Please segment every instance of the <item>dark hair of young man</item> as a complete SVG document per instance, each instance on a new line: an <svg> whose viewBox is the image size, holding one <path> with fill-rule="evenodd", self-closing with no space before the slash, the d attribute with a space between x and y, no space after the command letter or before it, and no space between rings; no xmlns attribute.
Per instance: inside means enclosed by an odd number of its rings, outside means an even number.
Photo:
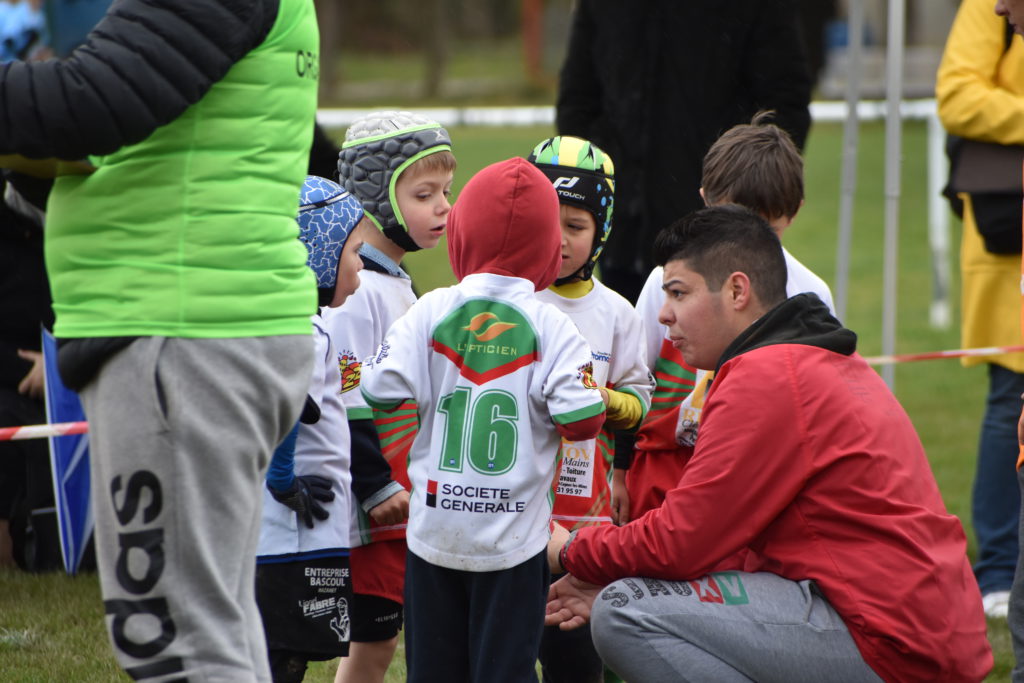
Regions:
<svg viewBox="0 0 1024 683"><path fill-rule="evenodd" d="M768 122L774 112L763 111L755 115L750 124L742 124L729 129L711 146L703 161L702 185L706 202L710 205L729 203L742 205L771 220L783 217L790 218L796 215L804 198L803 162L798 149L785 131Z"/></svg>
<svg viewBox="0 0 1024 683"><path fill-rule="evenodd" d="M683 260L689 269L701 275L710 291L719 291L727 277L734 272L745 273L758 300L767 310L786 299L787 268L780 241L766 221L761 217L743 207L735 205L721 205L706 208L692 213L678 220L659 233L654 244L654 258L657 265L663 266L670 261Z"/></svg>

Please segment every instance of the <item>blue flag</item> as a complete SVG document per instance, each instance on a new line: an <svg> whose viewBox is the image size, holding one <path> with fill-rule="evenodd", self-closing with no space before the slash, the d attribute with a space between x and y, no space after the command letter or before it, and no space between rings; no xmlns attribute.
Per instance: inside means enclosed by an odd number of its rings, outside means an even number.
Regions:
<svg viewBox="0 0 1024 683"><path fill-rule="evenodd" d="M85 549L93 529L88 448L88 434L49 437L51 463L58 523L64 565L67 573L75 574L79 569ZM85 417L78 395L65 387L58 374L56 339L44 329L42 345L44 355L46 406L47 420L49 424L83 421Z"/></svg>

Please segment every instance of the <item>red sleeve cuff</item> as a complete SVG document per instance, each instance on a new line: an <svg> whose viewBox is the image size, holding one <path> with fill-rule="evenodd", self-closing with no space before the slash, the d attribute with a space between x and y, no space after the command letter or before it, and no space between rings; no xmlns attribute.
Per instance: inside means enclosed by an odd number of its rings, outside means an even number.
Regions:
<svg viewBox="0 0 1024 683"><path fill-rule="evenodd" d="M605 420L605 413L602 412L597 415L578 421L565 424L554 423L562 437L570 441L580 441L596 437L600 430Z"/></svg>

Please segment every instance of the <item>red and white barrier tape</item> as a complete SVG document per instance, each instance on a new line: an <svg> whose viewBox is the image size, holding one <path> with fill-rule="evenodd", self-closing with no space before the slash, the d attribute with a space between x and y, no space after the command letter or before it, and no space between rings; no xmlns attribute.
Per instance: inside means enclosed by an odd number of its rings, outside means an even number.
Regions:
<svg viewBox="0 0 1024 683"><path fill-rule="evenodd" d="M75 434L82 434L88 432L88 423L84 421L75 422L33 425L0 428L0 441L32 439Z"/></svg>
<svg viewBox="0 0 1024 683"><path fill-rule="evenodd" d="M946 350L942 351L865 357L864 360L871 365L884 365L927 360L994 355L1008 353L1024 352L1024 344L1015 346L989 347ZM84 421L74 422L0 428L0 441L20 440L88 433L88 423Z"/></svg>
<svg viewBox="0 0 1024 683"><path fill-rule="evenodd" d="M864 359L869 365L885 365L926 360L980 356L985 356L1019 352L1024 351L1024 345L1015 345L1013 346L991 347L971 348L908 354L887 355L868 357Z"/></svg>

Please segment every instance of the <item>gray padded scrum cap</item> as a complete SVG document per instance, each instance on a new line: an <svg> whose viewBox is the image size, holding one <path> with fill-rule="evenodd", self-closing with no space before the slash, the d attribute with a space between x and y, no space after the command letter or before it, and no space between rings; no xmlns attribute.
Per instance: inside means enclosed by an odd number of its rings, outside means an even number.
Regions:
<svg viewBox="0 0 1024 683"><path fill-rule="evenodd" d="M450 150L451 142L448 132L436 122L424 116L410 112L396 111L383 111L367 115L353 122L347 131L338 162L339 182L362 202L364 210L378 225L386 236L408 252L420 249L408 234L408 230L396 206L392 206L391 198L400 169L429 150L439 151Z"/></svg>

